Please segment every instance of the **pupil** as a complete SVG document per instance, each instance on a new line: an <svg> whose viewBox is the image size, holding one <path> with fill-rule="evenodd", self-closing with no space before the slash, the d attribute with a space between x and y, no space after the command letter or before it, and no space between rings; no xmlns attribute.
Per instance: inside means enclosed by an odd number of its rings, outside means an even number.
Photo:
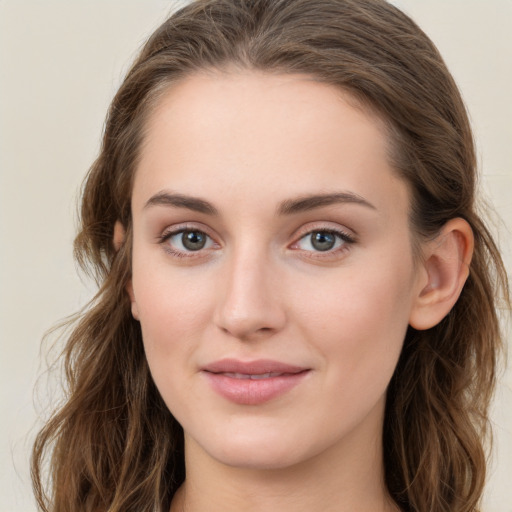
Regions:
<svg viewBox="0 0 512 512"><path fill-rule="evenodd" d="M200 250L205 246L206 242L206 237L203 233L199 232L189 231L185 231L182 236L182 240L183 246L189 250L194 251Z"/></svg>
<svg viewBox="0 0 512 512"><path fill-rule="evenodd" d="M311 236L311 241L312 245L316 250L321 251L325 251L329 250L333 248L335 244L335 235L331 233L327 232L314 232Z"/></svg>

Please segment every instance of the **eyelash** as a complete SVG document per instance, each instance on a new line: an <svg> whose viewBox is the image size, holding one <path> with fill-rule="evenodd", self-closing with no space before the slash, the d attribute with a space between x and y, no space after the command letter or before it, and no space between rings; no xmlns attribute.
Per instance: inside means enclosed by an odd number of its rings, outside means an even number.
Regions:
<svg viewBox="0 0 512 512"><path fill-rule="evenodd" d="M333 258L348 250L350 245L356 243L356 238L342 230L324 227L319 226L302 233L298 239L289 246L292 249L300 251L303 253L308 253L308 257L319 259ZM197 251L190 250L186 251L173 248L168 242L173 236L182 235L187 232L201 234L207 237L214 245L219 246L207 232L192 225L181 225L165 231L158 238L158 243L162 245L165 251L174 257L179 258L189 258L198 257L199 255L204 256L204 250L208 251L212 247L198 249ZM301 241L310 237L315 233L320 233L332 235L337 239L335 243L341 242L341 246L336 247L324 251L318 250L306 250L296 247Z"/></svg>
<svg viewBox="0 0 512 512"><path fill-rule="evenodd" d="M174 257L181 258L191 258L196 257L206 249L200 249L196 251L183 251L172 247L168 242L173 236L183 234L187 232L192 233L199 233L204 235L215 244L212 237L203 229L200 229L192 225L182 225L164 231L161 236L158 237L158 243L162 245L165 251Z"/></svg>
<svg viewBox="0 0 512 512"><path fill-rule="evenodd" d="M324 259L330 259L338 257L349 249L351 245L357 242L355 237L340 229L336 229L331 227L316 226L312 229L309 229L300 235L300 237L290 247L292 248L308 254L307 258ZM341 242L341 245L324 251L318 250L302 250L297 246L301 242L316 233L319 233L333 235L336 239L335 244Z"/></svg>

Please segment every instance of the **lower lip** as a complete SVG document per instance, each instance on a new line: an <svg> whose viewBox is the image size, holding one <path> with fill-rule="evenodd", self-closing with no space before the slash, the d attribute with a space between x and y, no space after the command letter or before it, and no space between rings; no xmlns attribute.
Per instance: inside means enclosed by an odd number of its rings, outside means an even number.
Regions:
<svg viewBox="0 0 512 512"><path fill-rule="evenodd" d="M214 390L229 401L242 405L259 405L281 396L296 386L305 378L309 371L305 371L293 374L289 374L261 379L246 379L236 378L217 373L204 372Z"/></svg>

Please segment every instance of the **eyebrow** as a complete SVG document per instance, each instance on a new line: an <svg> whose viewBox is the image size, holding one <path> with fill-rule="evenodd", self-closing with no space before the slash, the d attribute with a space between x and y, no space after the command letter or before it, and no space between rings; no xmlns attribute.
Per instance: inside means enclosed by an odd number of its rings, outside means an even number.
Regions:
<svg viewBox="0 0 512 512"><path fill-rule="evenodd" d="M277 210L279 215L288 215L307 211L340 203L345 203L361 205L371 209L376 210L376 207L362 197L352 192L336 192L334 193L318 194L302 196L294 199L283 201Z"/></svg>
<svg viewBox="0 0 512 512"><path fill-rule="evenodd" d="M333 193L316 194L301 196L297 198L285 200L277 207L277 215L290 215L340 203L345 203L361 205L371 209L376 210L375 206L357 194L350 192L337 192ZM218 210L210 203L203 199L191 196L165 191L160 191L149 199L144 205L144 209L155 206L164 206L187 209L193 211L209 215L218 215Z"/></svg>
<svg viewBox="0 0 512 512"><path fill-rule="evenodd" d="M161 191L151 197L144 205L144 209L154 206L167 206L188 209L200 213L211 215L217 215L218 211L212 204L205 200L191 196L167 192L168 191Z"/></svg>

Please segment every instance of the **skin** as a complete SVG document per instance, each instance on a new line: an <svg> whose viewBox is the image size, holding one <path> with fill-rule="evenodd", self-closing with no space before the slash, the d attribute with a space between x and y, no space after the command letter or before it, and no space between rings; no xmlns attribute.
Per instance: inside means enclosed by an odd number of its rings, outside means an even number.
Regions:
<svg viewBox="0 0 512 512"><path fill-rule="evenodd" d="M382 121L358 106L350 95L301 75L274 75L248 72L196 74L171 87L150 117L133 188L133 278L129 288L133 316L140 321L148 363L160 394L185 431L187 479L173 501L171 511L397 511L388 496L383 481L381 441L386 389L394 371L409 323L426 329L445 315L465 280L462 261L470 257L469 233L461 221L449 227L420 265L413 257L408 186L396 176L388 161L388 142ZM260 405L239 405L216 393L201 370L204 365L227 357L239 360L271 359L309 369L305 378L292 389ZM324 205L290 212L279 211L291 202L314 194L350 194ZM216 210L215 214L161 199L166 193L202 199ZM187 252L179 232L186 229L208 235L205 248ZM309 233L341 232L332 250L316 251ZM452 262L454 276L444 296L446 276L444 261Z"/></svg>

